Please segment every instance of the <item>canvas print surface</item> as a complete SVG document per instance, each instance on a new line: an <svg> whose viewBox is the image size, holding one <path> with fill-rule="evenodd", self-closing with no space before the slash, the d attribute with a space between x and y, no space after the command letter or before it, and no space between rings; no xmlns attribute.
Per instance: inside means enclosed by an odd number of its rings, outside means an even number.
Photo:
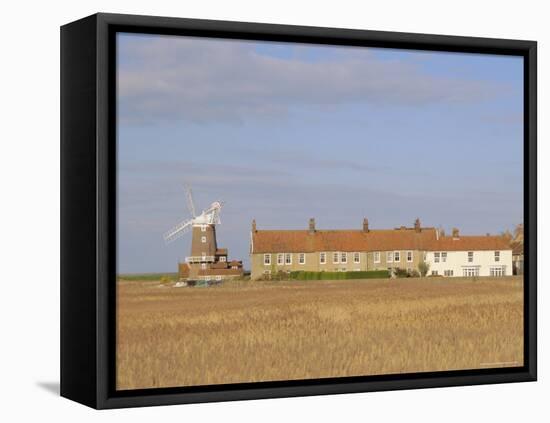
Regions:
<svg viewBox="0 0 550 423"><path fill-rule="evenodd" d="M121 33L117 35L117 238L116 389L124 390L511 367L524 365L523 309L523 58L512 56L421 51Z"/></svg>

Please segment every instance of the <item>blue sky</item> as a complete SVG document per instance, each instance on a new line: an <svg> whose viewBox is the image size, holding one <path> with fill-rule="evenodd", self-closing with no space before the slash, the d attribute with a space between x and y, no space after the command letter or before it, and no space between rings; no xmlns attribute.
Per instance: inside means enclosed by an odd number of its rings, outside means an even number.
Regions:
<svg viewBox="0 0 550 423"><path fill-rule="evenodd" d="M368 217L372 228L388 228L412 224L416 216L427 226L458 227L463 234L498 233L523 221L522 135L523 131L523 63L520 57L207 39L201 38L118 34L118 272L175 272L177 261L189 254L190 236L165 246L161 234L188 215L183 184L192 184L197 208L204 208L217 199L225 202L217 235L220 246L229 248L230 257L248 262L250 220L255 218L260 229L306 228L309 217L315 217L319 228L360 228L363 217Z"/></svg>

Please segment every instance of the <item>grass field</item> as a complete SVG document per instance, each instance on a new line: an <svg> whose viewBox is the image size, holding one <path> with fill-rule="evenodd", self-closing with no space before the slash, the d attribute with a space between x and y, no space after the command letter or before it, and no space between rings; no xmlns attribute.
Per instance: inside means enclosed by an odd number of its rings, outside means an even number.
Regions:
<svg viewBox="0 0 550 423"><path fill-rule="evenodd" d="M154 281L119 281L117 289L117 389L126 389L299 379L479 368L521 366L523 362L523 283L520 277L467 279L444 278L338 281L276 282L235 282L209 288L173 288Z"/></svg>

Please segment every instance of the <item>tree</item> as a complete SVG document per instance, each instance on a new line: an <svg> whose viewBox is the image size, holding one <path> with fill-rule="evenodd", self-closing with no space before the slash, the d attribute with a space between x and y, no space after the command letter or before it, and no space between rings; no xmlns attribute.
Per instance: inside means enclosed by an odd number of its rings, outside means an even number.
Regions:
<svg viewBox="0 0 550 423"><path fill-rule="evenodd" d="M430 267L428 263L424 261L421 261L418 265L418 269L421 276L424 277L426 276L428 272Z"/></svg>

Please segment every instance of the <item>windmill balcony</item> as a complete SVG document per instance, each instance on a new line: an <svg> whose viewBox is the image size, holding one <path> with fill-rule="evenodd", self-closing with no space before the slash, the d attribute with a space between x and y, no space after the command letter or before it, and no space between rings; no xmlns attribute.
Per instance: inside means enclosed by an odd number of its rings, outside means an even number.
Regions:
<svg viewBox="0 0 550 423"><path fill-rule="evenodd" d="M190 257L186 257L185 261L188 263L203 263L214 262L215 260L215 256L188 256Z"/></svg>

